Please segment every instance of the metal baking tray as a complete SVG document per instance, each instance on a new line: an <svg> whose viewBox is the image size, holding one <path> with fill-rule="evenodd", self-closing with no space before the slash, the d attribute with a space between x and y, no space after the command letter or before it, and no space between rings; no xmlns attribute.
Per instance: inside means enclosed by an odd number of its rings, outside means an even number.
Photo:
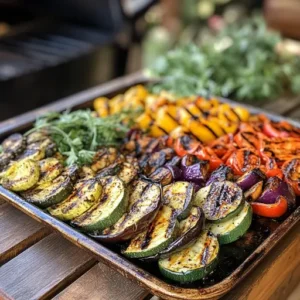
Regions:
<svg viewBox="0 0 300 300"><path fill-rule="evenodd" d="M7 190L0 186L0 197L30 216L35 219L51 227L73 243L93 254L97 259L148 290L152 293L165 299L216 299L227 293L245 277L268 253L297 222L300 218L300 206L290 216L281 223L277 223L264 219L258 219L254 221L249 233L257 243L249 248L240 246L241 240L232 244L222 246L220 266L214 273L204 280L187 285L177 284L166 279L160 275L158 268L152 264L143 263L136 260L130 260L120 255L118 250L118 246L101 244L76 230L67 224L51 216L38 207L28 203L14 193ZM14 132L21 132L30 128L37 117L48 111L62 111L70 108L75 109L87 107L91 107L94 99L100 96L112 96L123 92L130 86L148 81L139 72L135 74L118 79L97 87L87 90L38 109L0 123L0 138L2 139ZM253 113L264 113L274 120L287 120L300 128L300 123L278 116L271 114L259 109L244 105ZM235 105L238 103L225 99L220 100Z"/></svg>

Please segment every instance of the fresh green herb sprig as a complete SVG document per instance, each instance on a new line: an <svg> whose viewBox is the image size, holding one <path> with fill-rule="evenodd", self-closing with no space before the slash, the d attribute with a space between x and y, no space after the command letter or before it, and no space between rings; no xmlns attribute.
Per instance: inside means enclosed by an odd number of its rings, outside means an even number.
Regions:
<svg viewBox="0 0 300 300"><path fill-rule="evenodd" d="M221 32L212 42L199 46L192 44L180 46L157 59L152 68L147 73L162 80L152 85L152 92L157 93L164 90L172 93L176 96L187 96L193 94L197 94L205 96L216 96L231 97L235 100L253 102L278 98L285 90L296 94L300 93L300 76L298 72L300 65L300 58L293 56L284 56L277 53L276 47L282 39L279 34L268 30L262 18L256 17L243 24L237 24L230 26Z"/></svg>
<svg viewBox="0 0 300 300"><path fill-rule="evenodd" d="M37 119L33 129L27 132L26 134L45 128L51 135L58 148L58 150L62 155L66 156L66 165L70 165L74 164L81 165L91 163L94 156L97 150L100 146L116 146L121 142L130 128L132 121L137 113L136 111L124 111L121 113L102 118L96 116L89 110L78 110L73 112L65 111L67 112L59 113L51 112Z"/></svg>

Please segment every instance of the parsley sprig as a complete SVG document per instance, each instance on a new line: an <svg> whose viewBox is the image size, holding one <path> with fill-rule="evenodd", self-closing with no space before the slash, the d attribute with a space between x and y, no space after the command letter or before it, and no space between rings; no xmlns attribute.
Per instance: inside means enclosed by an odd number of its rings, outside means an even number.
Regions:
<svg viewBox="0 0 300 300"><path fill-rule="evenodd" d="M70 165L74 164L81 165L91 163L94 155L99 147L104 146L116 146L121 142L130 128L132 121L137 113L136 111L124 111L121 113L102 118L96 116L89 110L78 110L72 112L66 111L62 113L51 112L37 119L32 130L28 131L26 134L45 128L51 135L55 143L57 144L59 152L66 157L65 164Z"/></svg>

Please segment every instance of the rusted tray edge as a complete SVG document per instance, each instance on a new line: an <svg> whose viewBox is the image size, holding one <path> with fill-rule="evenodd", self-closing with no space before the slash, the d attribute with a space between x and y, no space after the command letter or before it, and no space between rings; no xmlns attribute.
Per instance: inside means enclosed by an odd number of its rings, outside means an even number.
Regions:
<svg viewBox="0 0 300 300"><path fill-rule="evenodd" d="M12 192L9 191L0 186L0 197L4 199L11 204L38 221L50 226L54 229L59 232L70 241L95 255L99 260L128 278L135 280L143 287L149 290L153 293L166 299L211 299L223 295L230 290L248 274L282 238L300 219L300 206L267 238L240 266L229 276L219 283L207 288L193 289L179 287L170 285L159 279L133 264L123 257L74 229L70 226L56 219L35 206L30 204Z"/></svg>
<svg viewBox="0 0 300 300"><path fill-rule="evenodd" d="M142 286L149 290L153 293L167 299L207 299L211 299L222 296L230 290L248 274L298 221L300 218L300 207L293 212L251 255L229 276L222 281L208 288L194 289L188 289L175 286L166 283L128 261L123 257L108 249L82 234L66 224L58 220L44 212L40 209L28 203L15 194L5 189L0 186L0 197L1 197L33 218L52 227L72 242L91 252L100 260L120 273L124 276L134 280ZM13 132L25 129L33 123L37 116L41 115L48 111L61 111L68 108L91 104L94 98L104 95L117 92L132 85L147 82L147 78L139 72L87 90L40 108L0 123L0 137L7 135ZM220 98L221 101L230 103L235 106L237 105L246 107L253 113L263 113L275 120L287 120L300 128L300 123L293 120L275 114L269 113L263 109L255 108L249 105L241 104L224 98Z"/></svg>

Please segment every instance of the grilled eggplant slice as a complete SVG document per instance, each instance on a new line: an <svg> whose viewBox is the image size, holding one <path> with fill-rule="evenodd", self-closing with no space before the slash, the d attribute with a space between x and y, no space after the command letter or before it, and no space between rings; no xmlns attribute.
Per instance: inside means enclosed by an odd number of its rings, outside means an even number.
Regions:
<svg viewBox="0 0 300 300"><path fill-rule="evenodd" d="M194 196L194 187L192 183L182 181L178 181L176 182L166 186L163 188L163 192L164 204L169 206L174 209L175 209L177 216L179 219L183 219L187 217L191 208L192 202L192 200Z"/></svg>
<svg viewBox="0 0 300 300"><path fill-rule="evenodd" d="M32 187L38 182L40 174L40 169L38 163L29 159L18 161L14 162L6 171L2 179L2 183L3 187L13 191L24 191L29 189Z"/></svg>
<svg viewBox="0 0 300 300"><path fill-rule="evenodd" d="M147 229L140 233L134 238L131 241L129 245L125 251L123 251L123 255L133 258L142 258L154 255L158 253L162 250L166 248L175 238L177 234L178 222L176 218L175 210L167 206L162 206L153 222L149 225Z"/></svg>
<svg viewBox="0 0 300 300"><path fill-rule="evenodd" d="M73 219L79 216L89 209L92 205L98 201L101 194L102 188L100 184L97 180L93 179L86 179L88 180L83 180L76 184L74 191L69 197L62 202L48 208L49 213L54 216L62 220L68 221Z"/></svg>
<svg viewBox="0 0 300 300"><path fill-rule="evenodd" d="M14 155L12 153L8 152L6 153L4 152L0 154L0 170L2 170L7 166L8 166L11 161L14 157Z"/></svg>
<svg viewBox="0 0 300 300"><path fill-rule="evenodd" d="M221 245L231 243L237 240L246 233L250 226L252 221L252 208L246 201L242 210L237 215L226 221L216 224L208 224L208 230L209 230L218 237L219 242Z"/></svg>
<svg viewBox="0 0 300 300"><path fill-rule="evenodd" d="M72 221L72 224L86 231L102 230L116 223L122 216L125 213L127 201L126 200L126 195L125 186L123 182L116 176L110 176L101 179L100 182L103 188L101 197L99 201L83 214Z"/></svg>
<svg viewBox="0 0 300 300"><path fill-rule="evenodd" d="M205 220L204 214L201 208L193 206L188 217L180 222L179 225L178 235L176 239L167 247L163 250L157 254L153 256L147 258L147 261L159 260L157 259L162 258L168 257L177 252L182 250L182 249L187 247L198 238L204 226Z"/></svg>
<svg viewBox="0 0 300 300"><path fill-rule="evenodd" d="M192 282L201 279L206 276L213 271L217 264L218 257L219 251L219 243L217 237L208 231L203 231L193 244L186 248L174 254L167 258L159 259L159 268L162 274L166 277L170 279L181 283Z"/></svg>
<svg viewBox="0 0 300 300"><path fill-rule="evenodd" d="M45 154L45 149L41 148L35 148L37 147L29 149L27 148L18 158L19 162L21 160L28 159L32 160L37 161L44 159L46 155Z"/></svg>
<svg viewBox="0 0 300 300"><path fill-rule="evenodd" d="M153 180L157 182L159 182L164 186L169 184L172 183L173 179L173 176L171 170L166 167L160 167L150 175L150 178Z"/></svg>
<svg viewBox="0 0 300 300"><path fill-rule="evenodd" d="M23 198L29 202L38 206L42 208L45 208L55 204L59 203L67 198L71 193L73 189L73 185L69 176L61 175L53 180L43 183L30 190L26 191L21 194Z"/></svg>
<svg viewBox="0 0 300 300"><path fill-rule="evenodd" d="M43 184L50 181L50 182L56 178L62 173L63 169L63 165L55 158L47 158L43 160L42 159L39 163L40 167L40 178L38 184L39 185Z"/></svg>
<svg viewBox="0 0 300 300"><path fill-rule="evenodd" d="M101 234L95 233L89 235L99 241L112 242L116 242L125 241L130 239L145 229L154 219L162 202L161 189L159 185L140 179L131 185L131 190L129 194L129 203L127 211L113 226L104 230Z"/></svg>
<svg viewBox="0 0 300 300"><path fill-rule="evenodd" d="M23 152L26 146L26 144L25 140L21 134L17 133L15 134L13 134L3 141L2 144L3 151L6 152L12 153L15 155L17 155Z"/></svg>
<svg viewBox="0 0 300 300"><path fill-rule="evenodd" d="M243 207L244 200L243 193L240 187L236 184L229 181L222 182L215 182L210 185L209 186L199 190L197 194L198 198L202 200L203 198L203 202L198 200L203 203L202 208L204 212L206 219L213 222L221 222L229 219L240 212Z"/></svg>
<svg viewBox="0 0 300 300"><path fill-rule="evenodd" d="M263 181L260 181L254 185L244 193L244 195L245 199L249 201L249 202L256 201L261 195L263 191Z"/></svg>

